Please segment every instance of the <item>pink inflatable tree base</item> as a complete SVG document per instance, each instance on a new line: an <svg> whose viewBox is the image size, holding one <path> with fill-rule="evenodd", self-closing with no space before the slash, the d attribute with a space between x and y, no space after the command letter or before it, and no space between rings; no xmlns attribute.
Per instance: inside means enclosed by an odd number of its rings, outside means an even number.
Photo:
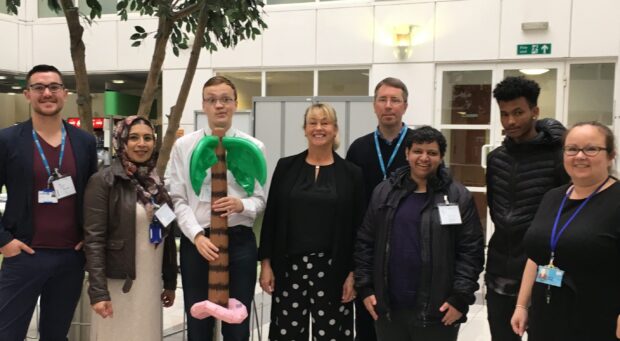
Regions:
<svg viewBox="0 0 620 341"><path fill-rule="evenodd" d="M231 324L238 324L244 321L248 315L247 308L241 302L234 298L230 298L228 302L228 309L217 304L207 300L194 304L191 309L190 312L193 317L197 319L203 319L212 316L225 322Z"/></svg>

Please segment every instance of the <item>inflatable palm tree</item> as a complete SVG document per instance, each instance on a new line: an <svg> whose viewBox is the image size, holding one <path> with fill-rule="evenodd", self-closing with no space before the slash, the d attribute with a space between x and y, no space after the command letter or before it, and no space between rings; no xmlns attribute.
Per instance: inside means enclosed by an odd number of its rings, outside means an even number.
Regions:
<svg viewBox="0 0 620 341"><path fill-rule="evenodd" d="M253 143L245 139L232 137L225 137L223 129L215 129L213 135L203 137L197 145L192 154L190 162L190 176L192 187L195 193L199 196L208 169L211 169L211 203L227 196L227 170L231 171L236 181L246 192L249 196L253 195L256 180L264 186L266 178L266 163L262 151ZM208 300L194 304L191 310L192 316L201 319L211 316L218 318L228 323L241 323L247 316L247 308L240 302L233 298L229 298L229 281L228 226L227 217L222 217L220 212L211 212L210 240L219 250L219 257L215 260L209 262L209 283Z"/></svg>

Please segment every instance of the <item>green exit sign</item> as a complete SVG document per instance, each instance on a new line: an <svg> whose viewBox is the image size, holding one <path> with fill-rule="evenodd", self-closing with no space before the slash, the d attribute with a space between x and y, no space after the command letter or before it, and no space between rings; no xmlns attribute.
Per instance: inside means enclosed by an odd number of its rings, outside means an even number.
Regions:
<svg viewBox="0 0 620 341"><path fill-rule="evenodd" d="M544 55L551 54L552 48L552 43L542 43L540 44L521 44L517 45L517 55Z"/></svg>

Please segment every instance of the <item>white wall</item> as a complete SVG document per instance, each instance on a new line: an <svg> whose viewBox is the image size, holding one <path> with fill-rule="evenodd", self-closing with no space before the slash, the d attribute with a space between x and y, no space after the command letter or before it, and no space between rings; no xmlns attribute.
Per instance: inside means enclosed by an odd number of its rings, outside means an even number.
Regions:
<svg viewBox="0 0 620 341"><path fill-rule="evenodd" d="M620 25L617 19L620 9L620 1L614 0L434 0L409 0L382 2L345 0L337 1L265 7L264 19L270 27L254 41L244 41L234 49L221 49L211 55L203 51L182 123L187 132L194 121L194 109L200 109L200 89L203 82L217 70L256 71L266 70L332 68L357 66L370 68L369 95L378 80L388 75L404 79L411 91L410 106L404 121L410 124L433 124L435 74L436 66L448 63L492 63L528 61L566 61L585 58L617 58L620 51ZM36 63L54 64L64 71L72 70L66 25L63 18L37 19L35 2L23 1L24 9L17 18L0 14L0 30L4 31L3 51L0 55L0 69L25 72ZM87 48L87 67L91 72L148 70L152 58L153 40L149 38L140 48L133 48L128 38L133 33L135 25L141 25L148 31L156 30L157 20L131 15L128 22L118 21L114 15L108 15L86 30L84 38ZM163 75L163 112L167 113L176 98L189 53L183 50L177 59L168 48ZM410 57L400 61L395 57L391 39L396 25L419 25ZM552 54L541 56L517 56L516 45L523 43L552 43ZM525 32L521 30L521 22L547 21L550 29L543 31ZM616 78L615 94L620 87Z"/></svg>

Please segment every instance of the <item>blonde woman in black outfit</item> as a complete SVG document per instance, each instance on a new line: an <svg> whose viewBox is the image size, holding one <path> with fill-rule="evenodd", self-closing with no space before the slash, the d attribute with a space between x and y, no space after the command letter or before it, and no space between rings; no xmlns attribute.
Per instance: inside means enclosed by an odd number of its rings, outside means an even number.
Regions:
<svg viewBox="0 0 620 341"><path fill-rule="evenodd" d="M519 295L512 320L513 331L521 336L528 329L528 340L560 341L585 340L608 341L618 340L616 333L620 311L620 183L609 174L616 154L613 134L609 128L597 122L578 123L568 131L564 141L564 166L571 179L572 184L559 187L548 192L541 203L538 211L524 239L528 258Z"/></svg>
<svg viewBox="0 0 620 341"><path fill-rule="evenodd" d="M307 109L304 118L304 132L308 142L308 149L300 154L280 159L273 175L262 227L259 254L261 262L260 284L264 291L273 295L269 340L308 340L309 326L309 315L312 319L313 340L353 340L353 314L352 301L356 295L353 286L353 246L356 230L361 222L364 208L364 191L361 169L336 154L338 128L336 114L333 108L326 104L314 104Z"/></svg>

